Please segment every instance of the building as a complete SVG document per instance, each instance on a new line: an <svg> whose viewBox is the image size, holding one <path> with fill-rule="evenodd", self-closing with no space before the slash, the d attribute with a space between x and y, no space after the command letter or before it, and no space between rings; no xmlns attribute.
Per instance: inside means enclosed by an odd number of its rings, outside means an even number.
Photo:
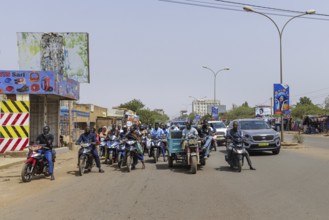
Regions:
<svg viewBox="0 0 329 220"><path fill-rule="evenodd" d="M165 113L163 109L154 109L154 111L162 115L166 114Z"/></svg>
<svg viewBox="0 0 329 220"><path fill-rule="evenodd" d="M202 116L209 114L211 114L212 105L218 107L218 111L219 113L223 113L226 112L226 106L224 105L220 105L220 101L218 100L217 99L214 103L214 100L201 100L195 99L192 103L192 112L198 114Z"/></svg>

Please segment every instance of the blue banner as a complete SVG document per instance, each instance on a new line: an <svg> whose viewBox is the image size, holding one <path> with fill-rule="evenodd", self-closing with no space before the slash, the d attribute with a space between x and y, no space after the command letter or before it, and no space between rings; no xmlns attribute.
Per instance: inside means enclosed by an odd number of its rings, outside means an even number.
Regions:
<svg viewBox="0 0 329 220"><path fill-rule="evenodd" d="M289 102L289 96L290 98L289 91L289 86L287 85L278 84L274 84L274 114L288 114L290 113Z"/></svg>
<svg viewBox="0 0 329 220"><path fill-rule="evenodd" d="M216 106L212 106L212 118L216 120L218 120L218 112L219 114L218 107Z"/></svg>

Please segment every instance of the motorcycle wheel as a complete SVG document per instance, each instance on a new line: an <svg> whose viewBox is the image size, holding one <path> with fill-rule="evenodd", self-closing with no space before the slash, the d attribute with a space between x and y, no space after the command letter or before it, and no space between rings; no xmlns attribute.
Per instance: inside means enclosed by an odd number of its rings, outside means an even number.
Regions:
<svg viewBox="0 0 329 220"><path fill-rule="evenodd" d="M156 164L158 160L158 150L156 147L153 151L153 155L154 161Z"/></svg>
<svg viewBox="0 0 329 220"><path fill-rule="evenodd" d="M113 153L110 153L109 156L109 165L112 165L113 163Z"/></svg>
<svg viewBox="0 0 329 220"><path fill-rule="evenodd" d="M118 162L118 167L120 170L122 163L122 158L120 154L118 156L118 160L117 158Z"/></svg>
<svg viewBox="0 0 329 220"><path fill-rule="evenodd" d="M198 157L195 156L191 157L191 172L192 174L196 174L197 170L197 158Z"/></svg>
<svg viewBox="0 0 329 220"><path fill-rule="evenodd" d="M23 182L30 182L32 179L32 174L27 172L29 171L27 170L31 170L32 165L31 163L28 163L24 164L24 165L21 172L21 177Z"/></svg>
<svg viewBox="0 0 329 220"><path fill-rule="evenodd" d="M133 158L133 157L129 155L127 158L127 163L126 161L127 165L127 171L130 172L132 168Z"/></svg>
<svg viewBox="0 0 329 220"><path fill-rule="evenodd" d="M241 172L242 168L242 160L238 160L237 166L238 168L238 172Z"/></svg>
<svg viewBox="0 0 329 220"><path fill-rule="evenodd" d="M79 175L82 176L84 174L86 165L86 159L88 158L84 157L82 158L80 158L79 171Z"/></svg>

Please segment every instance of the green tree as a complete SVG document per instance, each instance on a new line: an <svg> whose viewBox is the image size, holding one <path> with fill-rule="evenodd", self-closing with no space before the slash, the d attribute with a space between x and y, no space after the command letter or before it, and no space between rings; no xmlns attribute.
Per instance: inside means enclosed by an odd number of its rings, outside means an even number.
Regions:
<svg viewBox="0 0 329 220"><path fill-rule="evenodd" d="M325 114L325 110L316 105L313 104L311 100L307 97L301 97L300 100L295 107L291 109L291 114L293 118L298 119L303 119L304 116L309 115L321 115Z"/></svg>
<svg viewBox="0 0 329 220"><path fill-rule="evenodd" d="M139 100L138 99L134 99L126 103L120 105L119 108L126 108L135 112L136 112L141 109L144 108L145 105Z"/></svg>
<svg viewBox="0 0 329 220"><path fill-rule="evenodd" d="M229 111L225 114L222 116L228 120L232 120L240 118L254 118L255 116L255 109L250 107L249 107L247 102L245 102L242 106L236 107L233 109Z"/></svg>

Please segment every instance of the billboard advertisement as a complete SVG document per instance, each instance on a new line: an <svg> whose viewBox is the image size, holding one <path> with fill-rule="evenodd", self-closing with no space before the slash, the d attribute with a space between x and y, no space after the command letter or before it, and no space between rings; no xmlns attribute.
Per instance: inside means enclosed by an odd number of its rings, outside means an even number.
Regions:
<svg viewBox="0 0 329 220"><path fill-rule="evenodd" d="M269 106L257 106L255 109L255 113L256 117L261 117L270 116L271 114L271 107Z"/></svg>
<svg viewBox="0 0 329 220"><path fill-rule="evenodd" d="M217 106L212 106L212 112L211 110L212 114L212 118L216 120L218 120L218 116L219 110Z"/></svg>
<svg viewBox="0 0 329 220"><path fill-rule="evenodd" d="M53 71L65 77L63 78L69 78L77 81L81 83L90 83L89 68L89 42L88 33L53 33L31 32L19 32L17 35L17 40L19 59L19 69L24 70Z"/></svg>
<svg viewBox="0 0 329 220"><path fill-rule="evenodd" d="M79 100L79 84L77 81L70 79L64 79L64 77L54 72L46 71L0 71L0 94L51 94L66 97L72 99Z"/></svg>
<svg viewBox="0 0 329 220"><path fill-rule="evenodd" d="M274 114L288 114L290 113L289 104L289 96L290 98L289 90L289 86L287 85L278 84L274 84Z"/></svg>

